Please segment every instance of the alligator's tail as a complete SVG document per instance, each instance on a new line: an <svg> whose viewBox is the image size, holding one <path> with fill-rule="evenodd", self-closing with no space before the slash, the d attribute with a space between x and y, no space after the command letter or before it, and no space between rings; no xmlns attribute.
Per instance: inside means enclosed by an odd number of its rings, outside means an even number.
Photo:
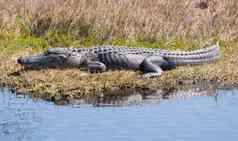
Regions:
<svg viewBox="0 0 238 141"><path fill-rule="evenodd" d="M218 41L217 44L213 45L209 47L196 50L192 51L172 51L164 50L160 52L160 55L170 62L174 63L176 65L188 65L208 63L212 62L216 60L220 57L220 47Z"/></svg>

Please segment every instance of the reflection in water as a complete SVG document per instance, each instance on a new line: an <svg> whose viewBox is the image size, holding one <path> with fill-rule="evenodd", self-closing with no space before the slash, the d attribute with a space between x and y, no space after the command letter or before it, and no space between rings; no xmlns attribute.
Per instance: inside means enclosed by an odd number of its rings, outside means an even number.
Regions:
<svg viewBox="0 0 238 141"><path fill-rule="evenodd" d="M35 102L28 98L22 95L11 94L7 89L0 89L0 141L73 141L78 139L103 141L108 140L118 141L123 140L161 140L165 141L174 140L235 140L238 138L238 122L236 114L238 113L238 90L217 90L205 88L192 88L188 90L185 89L177 91L158 90L151 93L147 93L141 94L136 92L122 96L113 96L97 98L87 102L91 103L87 105L71 106L58 106L48 102L41 101ZM96 106L103 106L106 108L92 108ZM112 106L120 106L118 107L110 107Z"/></svg>
<svg viewBox="0 0 238 141"><path fill-rule="evenodd" d="M99 97L93 100L88 100L87 103L90 103L97 107L118 106L126 106L142 104L148 103L152 104L153 103L158 103L162 101L163 100L180 99L187 99L196 96L211 96L216 97L217 95L216 89L204 87L190 86L188 90L188 88L184 88L179 90L158 90L148 93L142 93L130 91L129 92L122 92L124 91L118 92L118 91L111 95L104 97ZM125 93L121 97L122 94L120 93Z"/></svg>

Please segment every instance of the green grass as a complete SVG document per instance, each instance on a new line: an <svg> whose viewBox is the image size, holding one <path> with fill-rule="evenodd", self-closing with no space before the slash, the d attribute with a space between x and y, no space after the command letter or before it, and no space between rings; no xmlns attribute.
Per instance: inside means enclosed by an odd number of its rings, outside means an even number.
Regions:
<svg viewBox="0 0 238 141"><path fill-rule="evenodd" d="M121 38L109 39L97 39L97 37L92 35L91 36L83 37L79 38L69 33L55 32L52 31L47 33L43 36L34 36L29 34L25 34L10 32L1 32L0 35L0 47L5 53L10 54L14 53L19 50L26 48L30 48L34 51L32 52L37 52L45 50L48 48L53 47L90 47L100 45L105 45L126 46L133 47L154 48L177 49L193 49L199 47L200 45L197 41L193 41L188 39L179 38L175 38L170 40L166 40L163 38L161 38L157 40L148 40L140 38L139 38L135 40L130 40Z"/></svg>

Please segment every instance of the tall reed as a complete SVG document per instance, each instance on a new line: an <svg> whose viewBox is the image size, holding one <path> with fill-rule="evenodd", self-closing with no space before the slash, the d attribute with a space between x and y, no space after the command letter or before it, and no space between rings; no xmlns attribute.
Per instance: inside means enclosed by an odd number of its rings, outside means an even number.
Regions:
<svg viewBox="0 0 238 141"><path fill-rule="evenodd" d="M168 38L178 37L196 39L204 39L212 37L218 37L222 39L236 40L238 37L238 5L237 0L202 0L206 2L207 7L199 7L198 5L201 0L47 0L0 0L0 31L13 31L17 33L27 33L38 36L43 36L48 33L53 31L62 32L73 35L77 37L81 37L94 36L99 39L123 38L132 40L140 38L153 41L161 38L170 39Z"/></svg>

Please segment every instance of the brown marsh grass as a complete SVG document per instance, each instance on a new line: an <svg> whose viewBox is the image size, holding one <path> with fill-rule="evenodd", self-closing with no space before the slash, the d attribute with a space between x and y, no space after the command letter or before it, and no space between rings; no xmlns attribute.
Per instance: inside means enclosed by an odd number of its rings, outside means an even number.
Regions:
<svg viewBox="0 0 238 141"><path fill-rule="evenodd" d="M99 39L123 38L130 39L136 39L157 40L161 38L168 39L182 37L189 38L195 40L208 40L212 37L223 39L236 40L238 31L238 5L237 0L46 0L0 0L0 27L2 31L10 30L17 32L26 32L34 35L41 36L51 31L65 32L79 37L94 36Z"/></svg>

